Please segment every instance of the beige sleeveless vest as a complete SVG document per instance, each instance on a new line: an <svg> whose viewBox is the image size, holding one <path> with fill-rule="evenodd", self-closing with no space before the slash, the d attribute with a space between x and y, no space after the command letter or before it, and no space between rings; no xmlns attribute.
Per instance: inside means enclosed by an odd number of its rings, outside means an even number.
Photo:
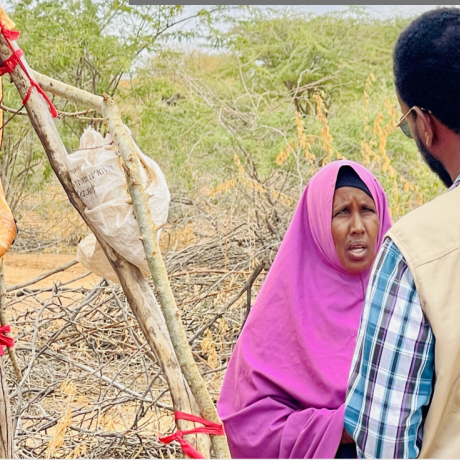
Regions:
<svg viewBox="0 0 460 460"><path fill-rule="evenodd" d="M422 449L419 458L460 458L460 186L429 203L413 211L396 223L387 234L395 243L404 256L413 275L422 308L431 325L435 338L435 369L436 379L433 396L424 427Z"/></svg>

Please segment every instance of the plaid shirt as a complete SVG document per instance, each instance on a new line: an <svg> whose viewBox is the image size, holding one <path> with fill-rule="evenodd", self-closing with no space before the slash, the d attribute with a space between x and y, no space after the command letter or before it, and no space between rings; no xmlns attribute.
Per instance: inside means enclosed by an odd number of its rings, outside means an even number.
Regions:
<svg viewBox="0 0 460 460"><path fill-rule="evenodd" d="M421 450L424 421L434 387L434 337L429 323L422 310L412 274L398 248L391 239L387 238L381 248L373 268L368 288L349 379L345 415L345 427L355 440L359 458L416 458ZM451 189L460 184L459 175Z"/></svg>

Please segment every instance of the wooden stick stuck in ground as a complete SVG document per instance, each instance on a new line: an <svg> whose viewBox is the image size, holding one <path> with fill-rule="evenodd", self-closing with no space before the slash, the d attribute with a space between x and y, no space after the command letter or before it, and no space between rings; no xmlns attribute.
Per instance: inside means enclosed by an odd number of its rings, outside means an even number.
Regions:
<svg viewBox="0 0 460 460"><path fill-rule="evenodd" d="M6 312L7 306L5 274L4 262L2 258L0 265L0 322L1 326L6 326L8 323ZM13 367L17 378L19 382L22 380L22 374L20 366L14 348L7 348L9 357L11 361ZM6 333L4 334L10 337L14 336L10 333Z"/></svg>
<svg viewBox="0 0 460 460"><path fill-rule="evenodd" d="M193 357L170 284L164 262L159 245L157 233L158 229L154 223L149 209L147 193L141 179L138 154L136 147L128 131L122 121L120 113L112 98L104 94L103 114L106 120L109 132L113 140L118 147L119 153L124 165L128 188L133 204L133 210L138 223L147 261L155 286L162 312L182 371L200 409L202 417L213 422L220 422L216 409ZM226 438L225 436L211 436L212 443L215 455L219 458L231 458Z"/></svg>

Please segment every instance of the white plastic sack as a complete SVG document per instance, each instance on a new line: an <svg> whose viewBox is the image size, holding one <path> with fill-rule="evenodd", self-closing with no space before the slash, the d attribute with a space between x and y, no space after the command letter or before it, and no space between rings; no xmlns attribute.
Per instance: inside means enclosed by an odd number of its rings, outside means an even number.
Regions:
<svg viewBox="0 0 460 460"><path fill-rule="evenodd" d="M97 275L111 281L119 282L117 275L110 264L95 236L92 233L82 240L77 247L77 259L83 266Z"/></svg>
<svg viewBox="0 0 460 460"><path fill-rule="evenodd" d="M125 178L117 152L117 148L109 135L103 136L91 128L87 128L80 139L80 149L67 157L67 164L72 182L78 194L87 207L85 212L89 220L96 226L106 242L127 260L138 267L145 276L149 276L149 271L142 243L139 238L140 234L130 201ZM156 162L145 155L137 147L142 181L149 197L148 203L153 220L157 226L166 223L169 208L170 194L164 175ZM90 235L81 242L77 250L77 259L87 268L99 275L115 281L116 276L94 236Z"/></svg>

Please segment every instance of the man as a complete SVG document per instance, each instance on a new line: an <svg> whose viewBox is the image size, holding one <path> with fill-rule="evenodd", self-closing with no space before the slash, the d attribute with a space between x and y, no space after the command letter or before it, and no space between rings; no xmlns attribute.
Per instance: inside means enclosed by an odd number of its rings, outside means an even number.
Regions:
<svg viewBox="0 0 460 460"><path fill-rule="evenodd" d="M406 134L414 139L425 161L450 189L440 197L410 213L395 224L390 231L375 261L369 285L350 376L345 413L345 427L355 440L359 457L374 458L460 458L460 186L460 107L460 8L443 8L427 12L412 22L399 38L394 51L394 65L395 83L403 115L399 125Z"/></svg>

